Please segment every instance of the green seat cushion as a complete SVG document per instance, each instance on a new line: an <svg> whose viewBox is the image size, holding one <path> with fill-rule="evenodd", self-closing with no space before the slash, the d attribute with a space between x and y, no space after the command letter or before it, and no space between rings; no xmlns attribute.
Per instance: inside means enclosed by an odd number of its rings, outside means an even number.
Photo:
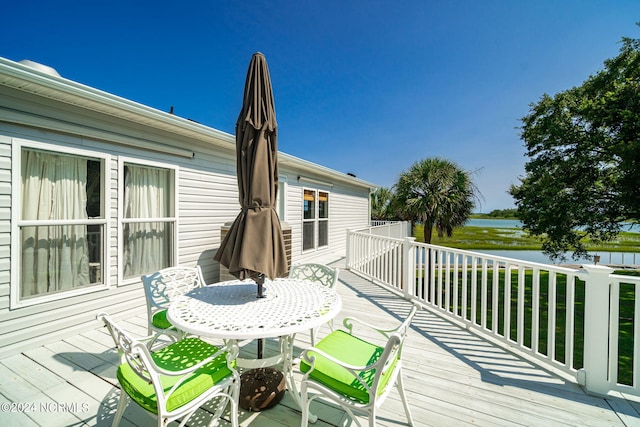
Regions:
<svg viewBox="0 0 640 427"><path fill-rule="evenodd" d="M189 378L182 383L170 397L167 402L167 410L171 411L182 406L196 398L219 382L232 374L226 363L225 353L208 363L191 374ZM194 337L190 337L172 344L152 354L153 361L161 368L171 371L177 371L191 367L217 352L219 348ZM136 402L141 406L151 412L157 414L157 397L153 385L142 378L134 371L128 363L122 363L117 370L117 377L124 391ZM174 376L160 375L161 382L166 394L178 381L182 376Z"/></svg>
<svg viewBox="0 0 640 427"><path fill-rule="evenodd" d="M156 327L162 329L168 329L173 327L173 326L169 321L167 318L167 310L165 309L166 310L161 310L155 313L152 318L152 324Z"/></svg>
<svg viewBox="0 0 640 427"><path fill-rule="evenodd" d="M375 363L382 355L384 348L374 345L342 331L338 330L331 333L316 344L316 348L347 364L359 366L366 366ZM369 403L369 394L363 385L349 371L315 352L310 351L308 355L316 357L314 370L309 374L310 378L347 397L365 404ZM396 358L389 368L388 372L384 373L378 387L377 393L381 394L388 382L397 361ZM359 372L360 378L370 387L374 381L375 369ZM303 359L300 363L300 369L304 374L312 368Z"/></svg>

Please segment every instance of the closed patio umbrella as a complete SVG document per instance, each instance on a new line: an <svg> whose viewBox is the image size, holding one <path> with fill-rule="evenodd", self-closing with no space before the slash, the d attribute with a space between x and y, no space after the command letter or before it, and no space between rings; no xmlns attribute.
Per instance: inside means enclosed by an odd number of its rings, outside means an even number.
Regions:
<svg viewBox="0 0 640 427"><path fill-rule="evenodd" d="M243 104L236 125L237 177L241 210L230 228L214 258L229 269L230 274L240 279L251 278L257 282L257 297L262 297L265 277L272 279L285 276L288 269L284 241L279 219L275 209L278 186L277 147L277 126L271 82L268 67L264 55L258 52L253 55L249 67L245 84Z"/></svg>

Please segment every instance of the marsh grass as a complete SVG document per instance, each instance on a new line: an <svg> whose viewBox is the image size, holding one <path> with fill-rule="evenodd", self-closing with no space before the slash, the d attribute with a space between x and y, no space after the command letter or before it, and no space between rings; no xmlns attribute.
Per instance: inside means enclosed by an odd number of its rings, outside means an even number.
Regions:
<svg viewBox="0 0 640 427"><path fill-rule="evenodd" d="M519 228L489 228L470 226L455 228L451 237L438 237L437 232L433 232L432 244L466 250L486 249L491 250L541 250L541 242L539 238L531 236ZM591 251L612 252L640 252L640 233L628 232L621 232L614 241L597 245L587 243L587 250ZM424 242L424 230L422 225L416 225L414 229L414 236L417 242Z"/></svg>

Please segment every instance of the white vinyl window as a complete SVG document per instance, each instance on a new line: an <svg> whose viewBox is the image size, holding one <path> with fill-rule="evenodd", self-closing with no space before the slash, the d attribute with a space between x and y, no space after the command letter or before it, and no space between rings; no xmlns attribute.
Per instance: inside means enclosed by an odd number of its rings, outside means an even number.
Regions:
<svg viewBox="0 0 640 427"><path fill-rule="evenodd" d="M141 275L151 273L176 264L177 256L176 182L177 178L177 168L173 166L153 164L141 164L121 158L121 175L120 222L122 279L138 279Z"/></svg>
<svg viewBox="0 0 640 427"><path fill-rule="evenodd" d="M328 246L329 242L329 193L323 191L308 189L303 189L303 251Z"/></svg>
<svg viewBox="0 0 640 427"><path fill-rule="evenodd" d="M12 306L29 305L91 291L105 287L107 226L108 221L104 214L108 211L105 184L107 180L109 155L28 141L14 140L12 157L15 162L13 181L15 207L12 211L14 220L14 259L20 260L12 276Z"/></svg>

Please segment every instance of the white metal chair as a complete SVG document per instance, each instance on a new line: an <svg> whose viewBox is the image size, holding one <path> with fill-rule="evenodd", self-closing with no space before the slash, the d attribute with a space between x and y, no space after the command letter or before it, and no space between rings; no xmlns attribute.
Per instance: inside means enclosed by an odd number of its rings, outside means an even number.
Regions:
<svg viewBox="0 0 640 427"><path fill-rule="evenodd" d="M325 286L330 288L334 288L338 280L339 268L332 268L322 264L309 263L292 265L289 274L289 278L314 281L320 283ZM319 326L310 331L311 337L311 345L315 346L315 338L319 329ZM333 321L328 322L329 326L333 331Z"/></svg>
<svg viewBox="0 0 640 427"><path fill-rule="evenodd" d="M204 404L217 397L212 421L220 418L228 402L230 406L230 419L232 426L238 427L238 407L240 378L235 366L235 361L239 351L236 345L218 347L205 342L195 337L191 337L177 341L155 352L151 352L142 340L134 339L119 326L105 313L99 313L96 317L106 325L116 344L120 357L120 364L117 369L117 377L121 387L120 398L112 426L118 425L130 400L135 402L147 411L156 415L159 427L168 425L172 421L183 418L179 426L184 426L188 419ZM145 339L152 339L151 335Z"/></svg>
<svg viewBox="0 0 640 427"><path fill-rule="evenodd" d="M356 424L360 424L353 411L365 412L369 419L369 426L376 426L376 413L395 384L401 397L409 425L413 425L413 421L406 397L402 380L402 362L401 357L404 341L411 322L418 308L414 305L404 322L394 329L382 329L353 318L344 318L344 325L348 331L336 330L321 340L316 346L303 351L301 356L300 369L304 374L301 383L302 413L302 427L308 426L310 403L317 398L326 398L340 404ZM386 339L386 343L380 346L352 335L355 322L376 332Z"/></svg>
<svg viewBox="0 0 640 427"><path fill-rule="evenodd" d="M146 297L148 320L148 331L149 335L155 334L154 339L149 342L150 347L162 334L168 336L172 341L176 341L182 338L182 333L175 328L169 321L166 316L168 307L172 299L193 289L205 285L200 266L192 267L177 266L164 269L149 275L144 275L141 277L144 287Z"/></svg>

